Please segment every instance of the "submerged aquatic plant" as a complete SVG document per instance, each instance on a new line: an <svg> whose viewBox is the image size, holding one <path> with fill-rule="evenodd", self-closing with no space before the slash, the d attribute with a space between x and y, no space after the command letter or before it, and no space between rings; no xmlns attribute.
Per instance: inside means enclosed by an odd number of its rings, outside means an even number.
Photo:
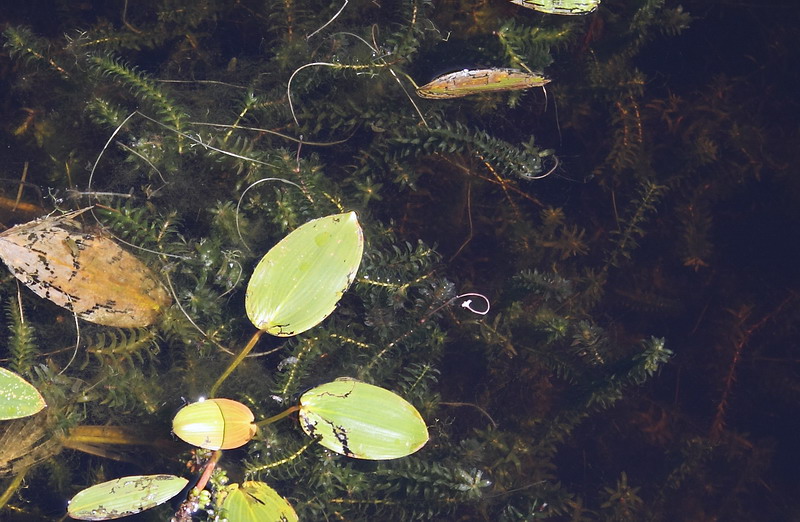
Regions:
<svg viewBox="0 0 800 522"><path fill-rule="evenodd" d="M260 27L268 19L284 20L280 49L269 61L244 54L231 61L227 82L165 83L136 64L136 49L164 45L167 39L144 37L145 7L129 11L125 29L117 35L98 25L62 42L61 48L42 42L28 28L8 27L6 46L40 75L56 74L54 88L85 104L94 133L108 140L106 147L76 148L68 160L56 149L50 167L51 203L65 205L63 194L75 193L82 203L98 202L97 220L161 275L176 299L155 324L133 335L106 333L98 326L82 326L79 346L44 355L63 369L76 347L80 373L89 385L67 410L76 421L167 426L163 415L183 396L227 396L247 404L257 423L282 414L271 411L297 401L304 390L346 374L395 392L383 397L365 387L364 395L389 407L398 395L406 398L425 434L409 446L413 452L430 436L433 444L395 463L377 463L369 475L308 441L304 431L323 438L324 447L366 458L407 453L373 449L347 418L328 415L350 404L341 391L342 406L329 404L340 392L300 398L302 429L264 425L247 445L243 461L213 458L197 465L208 472L209 498L187 503L213 516L233 493L215 478L222 467L251 481L267 482L292 499L299 516L314 519L334 510L359 519L389 512L393 518L445 516L474 509L532 511L544 499L552 513L566 512L565 498L552 483L539 481L511 504L508 491L520 486L512 466L529 453L512 421L504 431L467 431L450 423L466 416L452 406L476 399L475 409L506 424L514 415L466 392L464 400L441 403L439 393L460 394L457 382L441 382L442 360L452 343L479 338L496 379L512 350L521 355L528 349L514 337L526 298L507 301L507 310L483 322L469 317L438 254L424 243L407 243L424 213L415 212L427 161L453 166L476 164L455 173L488 198L496 186L506 200L505 211L528 220L531 198L527 185L559 163L527 137L521 143L453 117L450 110L409 102L404 74L413 69L417 52L441 41L426 3L408 3L389 15L401 23L389 34L353 35L361 25L348 8L332 23L350 25L351 32L311 36L343 48L335 56L319 56L294 36L322 26L317 18L285 6L252 18L243 4L226 15L233 25ZM334 315L317 328L308 329L331 311L312 293L302 293L292 309L320 308L311 323L299 324L294 317L267 316L244 286L259 251L314 217L359 209L365 224L364 261L357 277L353 266L342 265L346 284L335 282L336 300L351 281L355 284ZM599 385L573 411L547 417L537 435L542 467L555 455L555 443L599 405L611 405L628 384L639 382L665 359L629 348L630 353L604 354L603 343L588 343L580 349L630 367L622 376L562 357L560 369L576 378L591 369ZM498 66L542 67L553 60L545 50L558 43L555 33L506 32ZM293 337L271 341L263 356L230 358L246 325L239 302L247 293L245 310L257 328ZM268 272L256 266L252 282L283 300L280 288L293 289L289 271L303 270L304 259L275 255L279 269ZM65 319L37 332L43 342L67 331L67 315L44 306L32 322L55 312ZM201 27L215 8L196 19L179 23L184 29ZM110 476L73 481L70 492ZM284 103L290 78L295 112ZM518 50L515 63L501 62L511 48ZM149 353L139 365L128 364L133 354ZM342 65L322 69L302 66L317 62ZM478 486L465 488L464 469L468 472ZM392 420L397 432L416 424ZM495 350L495 336L502 338L507 352ZM247 349L266 343L256 334ZM318 242L322 229L301 240ZM177 472L170 465L146 473ZM570 336L579 326L564 318ZM75 167L87 161L93 165L89 173ZM327 279L314 275L318 291ZM213 41L200 38L198 51Z"/></svg>
<svg viewBox="0 0 800 522"><path fill-rule="evenodd" d="M9 455L2 516L63 517L63 502L85 487L123 476L202 474L207 488L188 495L177 515L171 506L153 507L152 518L215 519L221 510L258 508L276 497L262 486L267 484L291 502L299 519L562 519L667 518L714 465L745 458L744 435L725 430L740 355L762 323L739 308L730 331L715 345L729 354L712 442L702 432L678 437L672 431L684 414L642 385L667 367L674 343L662 340L665 316L702 323L686 311L731 308L701 291L714 257L714 206L751 175L743 167L764 148L755 125L737 130L724 81L693 102L655 93L637 59L647 43L685 28L689 15L662 2L602 3L589 15L558 18L511 5L462 1L445 7L418 0L384 4L147 1L62 13L59 32L12 24L4 28L8 80L15 161L7 161L9 178L24 159L31 173L0 201L0 210L25 202L34 183L46 196L36 204L64 210L96 205L83 227L98 227L152 270L172 295L152 324L120 329L76 321L69 312L20 289L25 316L4 319L14 347L0 355L43 394L49 415L22 433L32 456ZM240 450L220 456L129 436L100 442L60 444L89 425L167 433L183 398L230 397L248 408L256 425L303 406L304 396L349 375L401 397L425 420L427 445L402 459L364 463L339 455L364 451L350 447L350 431L312 408L347 395L313 395L297 423L265 423ZM299 325L294 318L269 318L248 300L248 274L260 274L259 255L312 219L356 210L363 229L363 258L357 274L351 266L331 288L350 288L324 323ZM461 69L465 60L492 69L542 70L551 80L548 100L539 90L486 93L454 101L418 99L408 78L423 86L440 68ZM646 453L653 447L674 459L647 468L653 482L643 486L642 460L630 458L629 446ZM711 110L728 131L688 123L677 114L689 106L698 113ZM493 310L484 316L472 314L459 293L488 294ZM0 298L17 306L18 288L10 275L0 280ZM690 273L667 273L673 247ZM755 318L796 313L793 300ZM598 3L542 3L588 11ZM676 156L659 148L669 140L682 144ZM264 279L283 289L283 269ZM296 336L251 335L253 327ZM330 308L314 302L315 318L326 317ZM306 432L339 441L319 445ZM742 485L760 476L754 464ZM699 173L704 169L714 172L708 185Z"/></svg>

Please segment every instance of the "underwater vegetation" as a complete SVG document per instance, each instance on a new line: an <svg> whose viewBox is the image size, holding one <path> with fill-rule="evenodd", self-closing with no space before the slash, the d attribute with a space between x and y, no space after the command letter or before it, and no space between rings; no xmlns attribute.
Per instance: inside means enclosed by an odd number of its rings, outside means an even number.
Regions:
<svg viewBox="0 0 800 522"><path fill-rule="evenodd" d="M212 520L282 501L302 520L562 520L568 521L789 520L798 515L796 434L791 427L800 398L796 346L800 313L797 270L798 210L796 73L780 67L798 57L791 31L766 22L797 19L796 10L758 11L762 26L744 23L751 11L714 2L446 0L353 1L159 0L75 3L54 0L2 7L0 194L0 257L11 268L0 273L0 382L23 386L37 408L0 422L0 519L61 520L69 500L88 487L134 476L140 484L165 483L159 504L132 520ZM364 235L342 241L351 267L328 281L325 263L271 250L294 232L324 217L356 216ZM389 430L409 433L406 449L341 427L370 415L345 397L354 395L376 408L408 413ZM74 288L61 285L72 273L104 275L102 258L124 255L139 301L114 300L93 277ZM280 319L248 290L252 282L280 299L295 292L294 272L313 272L321 293L302 293L290 306L301 318ZM191 432L196 419L211 419L205 405L237 417L236 441L208 444ZM88 287L91 303L133 322L93 321L99 313L73 298ZM713 21L749 38L709 40ZM264 276L266 254L289 268ZM721 48L749 59L717 60Z"/></svg>

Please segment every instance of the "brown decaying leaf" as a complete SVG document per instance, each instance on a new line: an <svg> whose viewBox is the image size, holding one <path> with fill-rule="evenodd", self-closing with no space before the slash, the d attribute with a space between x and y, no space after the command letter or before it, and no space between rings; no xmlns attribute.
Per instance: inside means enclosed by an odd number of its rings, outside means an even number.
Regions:
<svg viewBox="0 0 800 522"><path fill-rule="evenodd" d="M99 324L120 327L142 327L153 323L160 312L171 303L171 298L152 270L109 238L100 234L85 232L74 218L89 209L83 209L58 216L50 216L14 227L0 234L0 257L19 280L37 294L75 313L82 319Z"/></svg>

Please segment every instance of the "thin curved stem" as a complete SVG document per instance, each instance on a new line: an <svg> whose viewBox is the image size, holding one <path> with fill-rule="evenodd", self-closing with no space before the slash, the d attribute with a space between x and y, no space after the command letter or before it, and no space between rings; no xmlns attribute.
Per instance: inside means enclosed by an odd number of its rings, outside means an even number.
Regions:
<svg viewBox="0 0 800 522"><path fill-rule="evenodd" d="M221 385L247 356L255 346L260 338L265 332L264 330L258 330L251 338L239 354L217 380L212 387L209 394L209 398L213 398Z"/></svg>
<svg viewBox="0 0 800 522"><path fill-rule="evenodd" d="M275 422L291 414L300 409L300 405L295 405L282 412L281 413L255 423L259 429L265 426Z"/></svg>
<svg viewBox="0 0 800 522"><path fill-rule="evenodd" d="M22 483L29 468L25 468L17 474L9 484L4 492L0 496L0 510L2 510L17 490L18 490Z"/></svg>

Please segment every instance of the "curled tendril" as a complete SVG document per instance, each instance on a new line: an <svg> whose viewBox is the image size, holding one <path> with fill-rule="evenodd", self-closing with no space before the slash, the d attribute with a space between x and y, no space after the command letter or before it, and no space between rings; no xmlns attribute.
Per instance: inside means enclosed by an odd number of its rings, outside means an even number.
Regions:
<svg viewBox="0 0 800 522"><path fill-rule="evenodd" d="M461 303L461 307L466 309L475 314L480 315L484 315L488 314L491 308L491 304L488 298L482 294L476 293L467 293L456 296L449 302L452 302L458 299L466 299ZM482 299L485 303L485 310L480 310L476 309L472 306L473 300L467 297L478 297Z"/></svg>
<svg viewBox="0 0 800 522"><path fill-rule="evenodd" d="M482 294L478 293L466 293L455 296L431 312L426 317L426 319L451 304L460 299L464 299L460 306L477 315L484 315L488 314L491 308L491 304L488 298ZM473 300L468 298L470 297L478 297L485 301L486 305L485 310L479 310L474 308L472 304Z"/></svg>

